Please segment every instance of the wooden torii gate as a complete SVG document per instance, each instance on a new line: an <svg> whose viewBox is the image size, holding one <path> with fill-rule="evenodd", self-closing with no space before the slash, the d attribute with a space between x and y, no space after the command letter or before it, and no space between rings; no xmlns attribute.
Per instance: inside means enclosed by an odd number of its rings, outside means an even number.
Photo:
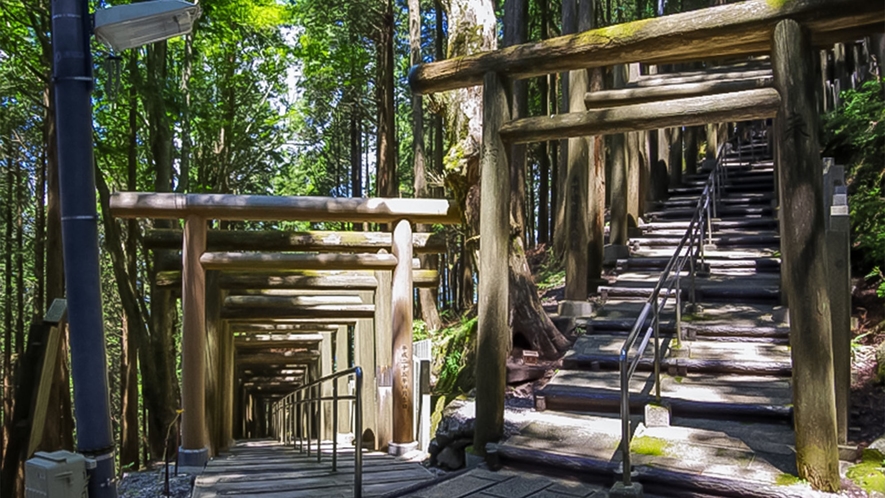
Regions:
<svg viewBox="0 0 885 498"><path fill-rule="evenodd" d="M208 265L219 256L207 252L207 220L293 221L323 221L388 223L393 225L391 256L382 262L379 257L368 263L388 268L393 267L392 312L391 376L393 380L393 431L391 448L409 449L414 443L412 431L413 402L411 394L413 381L412 360L412 223L433 224L460 224L458 207L446 200L418 199L344 198L249 196L223 194L182 194L122 192L113 194L110 201L111 215L119 218L184 219L184 230L182 240L182 299L183 321L182 358L182 441L179 459L181 465L203 466L209 455L205 407L206 284L203 257ZM335 259L335 255L319 255L332 257L312 259Z"/></svg>
<svg viewBox="0 0 885 498"><path fill-rule="evenodd" d="M427 94L483 84L483 125L481 171L480 251L475 450L481 452L502 436L506 364L510 346L508 280L498 277L508 271L510 182L509 145L517 143L777 116L777 158L782 211L784 269L790 284L787 289L794 340L792 346L797 457L801 475L821 489L839 489L830 312L827 301L826 261L821 162L817 140L818 125L815 113L812 43L821 46L879 31L885 18L885 7L880 0L749 0L737 3L599 29L413 67L409 79L413 92ZM775 88L754 88L712 97L685 95L662 105L658 99L619 107L594 102L590 111L510 120L511 80L542 76L548 74L629 63L670 64L771 53ZM568 254L567 260L581 255Z"/></svg>

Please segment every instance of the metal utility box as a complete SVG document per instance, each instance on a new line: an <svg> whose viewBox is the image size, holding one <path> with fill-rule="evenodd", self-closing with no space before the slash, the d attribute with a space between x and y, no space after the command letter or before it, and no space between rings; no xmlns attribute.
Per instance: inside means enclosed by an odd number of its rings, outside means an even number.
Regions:
<svg viewBox="0 0 885 498"><path fill-rule="evenodd" d="M87 458L82 455L66 451L38 452L25 463L25 498L87 498Z"/></svg>

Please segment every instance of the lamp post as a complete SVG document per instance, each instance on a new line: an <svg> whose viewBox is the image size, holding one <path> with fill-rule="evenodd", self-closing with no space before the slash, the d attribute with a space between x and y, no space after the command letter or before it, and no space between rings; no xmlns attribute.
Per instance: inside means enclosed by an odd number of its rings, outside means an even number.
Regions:
<svg viewBox="0 0 885 498"><path fill-rule="evenodd" d="M115 465L115 445L111 426L105 338L103 327L92 139L92 61L89 38L92 33L92 17L88 14L87 0L51 0L53 59L53 84L56 114L64 270L67 292L71 358L78 451L95 460L96 464L90 473L88 491L90 498L116 498ZM199 11L195 6L175 0L159 0L137 9L125 9L128 5L111 8L100 14L106 18L104 40L110 43L110 33L124 38L128 28L138 43L124 48L169 38L189 31ZM144 28L149 25L151 30L131 28Z"/></svg>

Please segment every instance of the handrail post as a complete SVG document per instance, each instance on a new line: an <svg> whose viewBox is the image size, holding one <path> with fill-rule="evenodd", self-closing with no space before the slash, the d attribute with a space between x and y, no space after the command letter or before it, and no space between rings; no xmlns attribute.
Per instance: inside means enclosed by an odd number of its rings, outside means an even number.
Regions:
<svg viewBox="0 0 885 498"><path fill-rule="evenodd" d="M313 392L312 388L307 388L307 399L305 402L306 407L307 423L305 438L307 442L307 456L310 457L311 455L311 447L312 443L311 438L312 437L311 432L313 425L313 407L312 403L313 397Z"/></svg>
<svg viewBox="0 0 885 498"><path fill-rule="evenodd" d="M676 317L677 339L677 344L681 347L683 339L682 327L681 323L682 319L681 300L680 271L677 271L676 278ZM690 253L689 258L690 260Z"/></svg>
<svg viewBox="0 0 885 498"><path fill-rule="evenodd" d="M303 391L299 390L297 393L297 415L298 419L297 422L298 426L297 427L299 448L299 452L304 453L304 426L303 422L304 420L303 397Z"/></svg>
<svg viewBox="0 0 885 498"><path fill-rule="evenodd" d="M621 407L620 407L622 427L622 438L621 442L622 458L622 479L625 487L631 487L631 471L630 444L630 435L631 429L629 399L629 383L626 351L622 349L620 357L621 383Z"/></svg>
<svg viewBox="0 0 885 498"><path fill-rule="evenodd" d="M322 425L323 421L322 412L322 394L321 383L317 383L315 388L316 392L316 412L317 422L316 426L317 442L317 463L321 463L322 447L322 441L323 429Z"/></svg>
<svg viewBox="0 0 885 498"><path fill-rule="evenodd" d="M661 399L660 378L660 351L659 328L659 304L660 298L659 296L655 298L653 321L654 341L654 357L655 392L656 402L660 403Z"/></svg>
<svg viewBox="0 0 885 498"><path fill-rule="evenodd" d="M337 441L338 439L337 434L339 425L338 424L338 382L337 379L332 383L333 399L332 413L333 425L332 452L332 470L333 472L337 471Z"/></svg>
<svg viewBox="0 0 885 498"><path fill-rule="evenodd" d="M354 417L355 455L354 497L355 498L362 498L362 438L363 422L362 417L363 413L362 406L362 371L358 366L355 371L355 387L356 393L355 406L356 416Z"/></svg>

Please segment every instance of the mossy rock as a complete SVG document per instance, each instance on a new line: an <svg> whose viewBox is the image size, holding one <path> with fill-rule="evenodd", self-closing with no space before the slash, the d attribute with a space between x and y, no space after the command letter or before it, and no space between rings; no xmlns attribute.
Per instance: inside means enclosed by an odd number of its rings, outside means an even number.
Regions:
<svg viewBox="0 0 885 498"><path fill-rule="evenodd" d="M885 460L880 452L875 450L865 450L863 454L863 458L862 462L850 467L846 473L846 477L854 482L863 489L870 493L874 492L885 493Z"/></svg>
<svg viewBox="0 0 885 498"><path fill-rule="evenodd" d="M805 483L805 481L796 476L789 474L784 473L777 476L775 480L775 484L779 486L788 486Z"/></svg>

